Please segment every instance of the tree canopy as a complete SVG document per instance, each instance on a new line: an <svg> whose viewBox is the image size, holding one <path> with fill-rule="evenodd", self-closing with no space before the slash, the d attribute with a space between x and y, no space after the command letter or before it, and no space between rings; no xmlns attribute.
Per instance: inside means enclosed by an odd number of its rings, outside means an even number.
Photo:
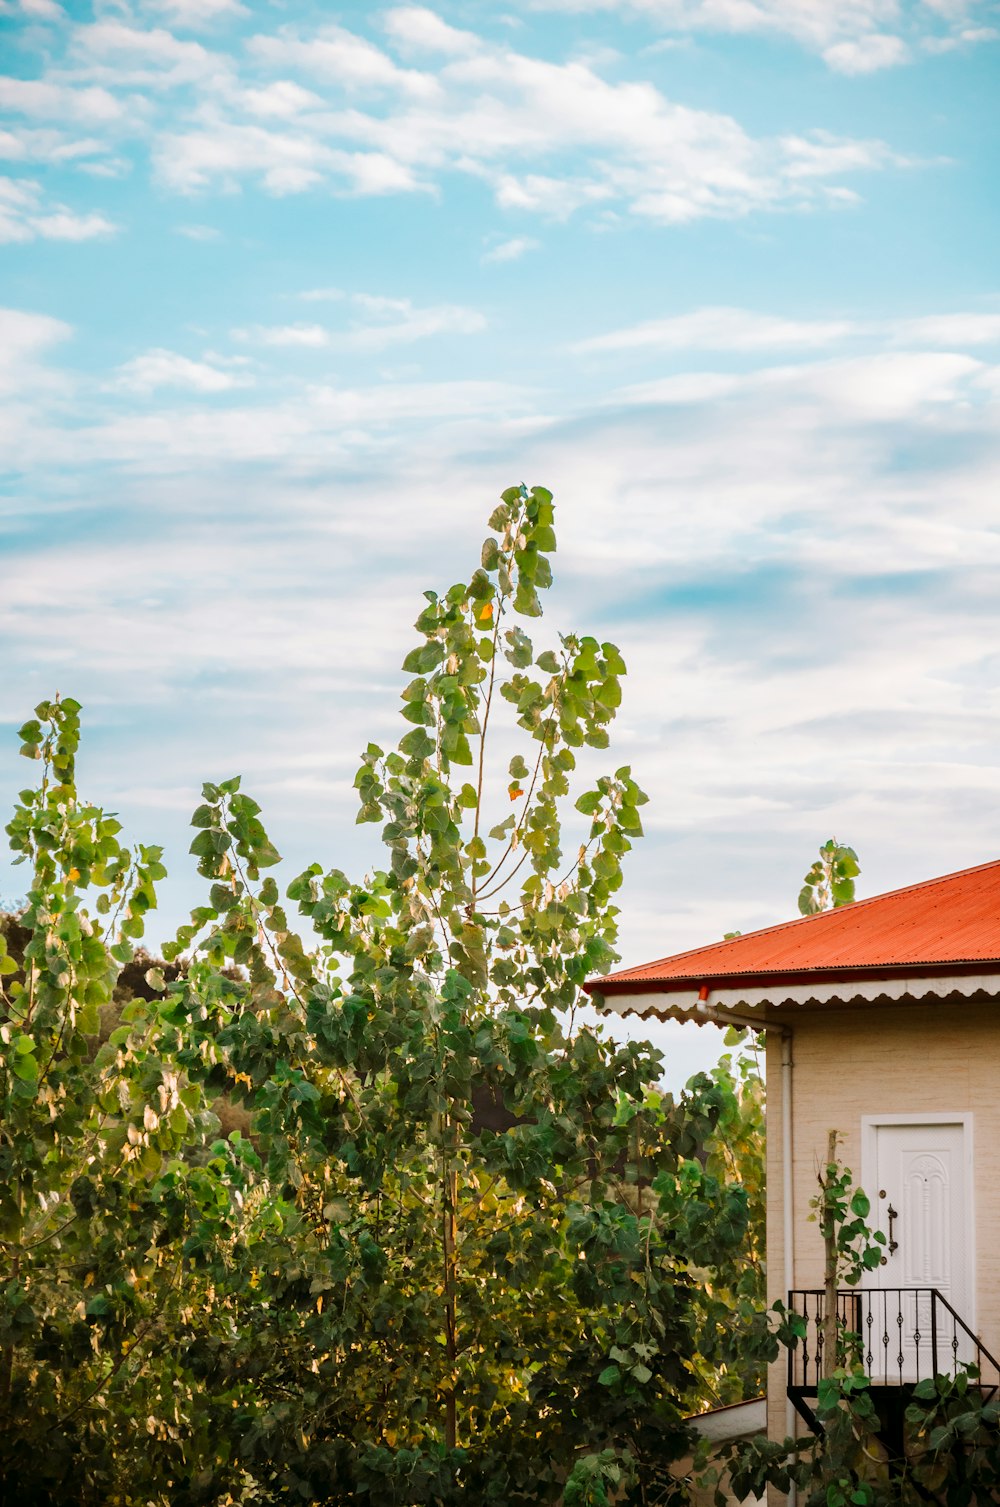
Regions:
<svg viewBox="0 0 1000 1507"><path fill-rule="evenodd" d="M681 1501L691 1409L754 1393L773 1345L761 1307L762 1118L760 1084L751 1064L724 1063L675 1098L658 1088L661 1058L648 1044L616 1044L573 1019L583 981L615 961L616 894L646 799L627 765L584 781L579 751L607 748L626 666L614 644L568 632L542 648L531 640L556 545L551 494L518 486L502 494L475 571L445 592L425 592L401 699L407 728L394 749L368 744L356 776L360 821L380 824L384 864L358 879L315 862L280 894L270 872L279 856L238 776L205 785L192 844L205 898L137 987L123 988L165 873L159 847L125 845L117 818L84 800L76 781L81 707L71 699L42 702L20 736L41 780L20 794L7 833L31 880L14 948L0 941L0 1486L30 1504L400 1503L595 1504Z"/></svg>

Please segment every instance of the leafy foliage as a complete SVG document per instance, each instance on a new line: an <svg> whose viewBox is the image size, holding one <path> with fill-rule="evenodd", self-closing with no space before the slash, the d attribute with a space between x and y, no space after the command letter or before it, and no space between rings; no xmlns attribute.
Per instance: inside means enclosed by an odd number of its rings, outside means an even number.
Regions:
<svg viewBox="0 0 1000 1507"><path fill-rule="evenodd" d="M775 1344L762 1319L759 1236L746 1240L763 1198L761 1084L749 1062L697 1077L677 1100L655 1088L661 1059L647 1044L618 1045L572 1023L583 980L612 963L622 861L640 832L644 796L627 765L573 789L579 749L605 749L626 668L615 645L570 633L538 651L526 632L550 579L555 540L551 494L521 487L504 492L471 579L424 598L402 703L407 729L394 750L368 745L356 777L360 821L380 824L386 865L358 881L314 863L280 895L270 872L279 856L238 777L204 787L191 848L208 893L126 1003L121 989L164 872L159 849L123 847L116 818L80 800L75 779L80 707L73 701L44 702L21 731L24 754L41 765L40 788L22 792L7 832L32 873L18 958L4 957L0 1227L0 1485L24 1504L370 1502L382 1504L671 1502L684 1493L673 1473L689 1449L688 1409L754 1391ZM223 1113L247 1118L222 1137Z"/></svg>
<svg viewBox="0 0 1000 1507"><path fill-rule="evenodd" d="M805 876L798 900L799 914L810 915L851 903L855 897L855 880L861 871L857 855L853 848L837 843L836 838L831 838L821 845L818 856Z"/></svg>
<svg viewBox="0 0 1000 1507"><path fill-rule="evenodd" d="M993 1507L1000 1491L1000 1402L979 1388L975 1374L968 1370L918 1382L905 1406L901 1451L887 1448L878 1409L867 1377L856 1370L840 1368L821 1383L816 1408L821 1434L795 1440L769 1441L761 1437L733 1447L729 1464L731 1490L739 1502L762 1496L769 1484L785 1492L794 1481L804 1507L962 1507Z"/></svg>

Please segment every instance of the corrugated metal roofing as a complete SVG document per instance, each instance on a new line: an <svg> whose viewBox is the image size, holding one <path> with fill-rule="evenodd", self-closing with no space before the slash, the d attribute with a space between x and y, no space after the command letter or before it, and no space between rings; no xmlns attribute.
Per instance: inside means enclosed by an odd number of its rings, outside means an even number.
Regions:
<svg viewBox="0 0 1000 1507"><path fill-rule="evenodd" d="M1000 861L995 861L815 915L776 925L726 941L713 943L588 982L587 991L605 994L637 992L766 977L909 972L925 967L936 970L1000 962Z"/></svg>

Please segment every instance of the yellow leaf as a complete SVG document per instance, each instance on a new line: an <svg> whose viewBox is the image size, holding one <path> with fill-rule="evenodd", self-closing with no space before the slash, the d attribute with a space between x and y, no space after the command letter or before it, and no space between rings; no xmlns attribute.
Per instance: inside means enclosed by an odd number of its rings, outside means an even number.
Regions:
<svg viewBox="0 0 1000 1507"><path fill-rule="evenodd" d="M318 1314L322 1314L324 1300L322 1293L317 1297L316 1304L316 1310Z"/></svg>
<svg viewBox="0 0 1000 1507"><path fill-rule="evenodd" d="M74 882L80 879L80 872L75 866L69 870L67 877L67 882Z"/></svg>
<svg viewBox="0 0 1000 1507"><path fill-rule="evenodd" d="M493 602L485 602L479 611L478 617L481 622L488 622L492 621L493 615Z"/></svg>
<svg viewBox="0 0 1000 1507"><path fill-rule="evenodd" d="M524 793L523 789L515 784L509 787L509 794L512 801L519 799Z"/></svg>

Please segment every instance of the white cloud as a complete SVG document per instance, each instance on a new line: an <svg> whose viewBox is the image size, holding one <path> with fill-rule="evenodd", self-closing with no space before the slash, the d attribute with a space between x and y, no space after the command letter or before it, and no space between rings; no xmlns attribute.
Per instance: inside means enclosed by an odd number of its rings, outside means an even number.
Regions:
<svg viewBox="0 0 1000 1507"><path fill-rule="evenodd" d="M421 98L436 95L438 86L433 76L413 70L400 68L386 53L371 43L340 26L329 25L307 38L301 38L289 28L274 36L259 35L249 39L248 50L258 61L283 69L291 67L316 78L339 85L350 91L387 91Z"/></svg>
<svg viewBox="0 0 1000 1507"><path fill-rule="evenodd" d="M104 216L95 212L80 214L64 206L44 200L41 185L32 180L0 177L0 242L26 242L37 238L70 241L82 241L113 234L119 228Z"/></svg>
<svg viewBox="0 0 1000 1507"><path fill-rule="evenodd" d="M282 347L317 348L326 347L329 343L329 333L325 328L319 325L294 324L296 325L267 327L257 326L234 330L232 334L234 339L248 341L265 346Z"/></svg>
<svg viewBox="0 0 1000 1507"><path fill-rule="evenodd" d="M238 93L238 102L247 112L261 117L275 119L291 119L305 111L322 106L323 102L319 96L290 80L279 80L261 88L245 88Z"/></svg>
<svg viewBox="0 0 1000 1507"><path fill-rule="evenodd" d="M608 401L611 406L619 404L668 407L679 405L698 404L721 399L739 391L743 385L739 377L724 373L708 372L679 374L643 383L632 384L614 393Z"/></svg>
<svg viewBox="0 0 1000 1507"><path fill-rule="evenodd" d="M209 225L195 223L175 226L175 233L191 240L205 243L217 241L222 238L221 233L217 228Z"/></svg>
<svg viewBox="0 0 1000 1507"><path fill-rule="evenodd" d="M387 12L383 23L387 32L396 43L418 52L424 51L452 56L461 56L478 50L482 44L474 33L456 28L443 21L437 14L425 7L405 6L394 8Z"/></svg>
<svg viewBox="0 0 1000 1507"><path fill-rule="evenodd" d="M220 179L224 186L235 188L244 176L259 177L266 189L276 195L305 192L332 177L345 192L367 195L412 191L421 187L408 167L377 151L346 151L329 146L307 131L294 133L228 121L217 115L210 115L204 128L161 135L155 144L154 161L158 176L170 187L183 192L198 192Z"/></svg>
<svg viewBox="0 0 1000 1507"><path fill-rule="evenodd" d="M4 76L0 80L0 109L50 120L71 121L98 126L117 121L124 115L124 107L112 92L101 86L76 87L48 80L26 79Z"/></svg>
<svg viewBox="0 0 1000 1507"><path fill-rule="evenodd" d="M980 34L993 28L968 26L969 14L977 8L977 0L933 0L816 0L533 0L534 8L573 12L623 11L667 32L683 35L700 31L788 36L806 48L821 55L832 69L848 73L866 73L908 61L911 40L928 50L944 50L959 43L990 39Z"/></svg>
<svg viewBox="0 0 1000 1507"><path fill-rule="evenodd" d="M434 73L402 66L385 50L341 26L327 25L310 35L286 30L250 38L246 53L257 76L247 82L232 58L158 28L143 30L109 18L77 29L72 50L81 63L74 80L90 86L149 84L142 110L155 110L154 94L182 84L191 95L153 130L152 157L157 177L178 192L235 191L250 180L276 195L329 189L353 196L437 191L450 174L474 176L488 184L500 209L561 220L589 209L605 217L627 213L667 225L781 209L856 202L856 190L840 180L900 163L883 142L837 138L820 131L755 139L729 114L685 107L646 81L610 81L594 60L550 61L434 25L431 12L408 7L389 13L386 29L397 46L438 48Z"/></svg>
<svg viewBox="0 0 1000 1507"><path fill-rule="evenodd" d="M867 74L911 61L911 53L907 43L899 36L880 33L866 33L856 39L839 42L825 49L823 56L828 65L836 71L852 75Z"/></svg>
<svg viewBox="0 0 1000 1507"><path fill-rule="evenodd" d="M104 165L104 160L94 161L95 157L101 157L105 150L104 143L94 138L72 138L59 131L45 128L17 128L10 130L0 129L0 157L8 161L39 161L75 165L92 171Z"/></svg>
<svg viewBox="0 0 1000 1507"><path fill-rule="evenodd" d="M629 386L609 396L607 405L636 404L641 406L698 403L760 393L781 394L787 411L799 406L811 416L817 407L826 410L830 423L884 424L914 417L919 411L970 403L977 386L989 386L990 369L968 355L919 352L882 352L803 365L760 368L740 375L713 372L687 373Z"/></svg>
<svg viewBox="0 0 1000 1507"><path fill-rule="evenodd" d="M80 215L68 209L53 206L44 213L36 215L30 220L31 231L40 238L77 242L114 234L118 227L98 213Z"/></svg>
<svg viewBox="0 0 1000 1507"><path fill-rule="evenodd" d="M820 364L808 373L796 373L805 393L829 404L832 410L847 416L857 416L867 422L887 422L910 417L929 407L955 405L968 400L968 381L978 377L984 370L982 363L969 356L950 353L903 352L883 353ZM774 375L779 382L787 379L787 373Z"/></svg>
<svg viewBox="0 0 1000 1507"><path fill-rule="evenodd" d="M670 401L618 408L582 406L536 435L516 429L544 400L497 384L402 384L308 388L277 404L248 395L220 412L211 398L130 414L117 405L37 435L32 453L32 494L69 464L81 496L104 485L99 462L116 461L122 509L143 506L142 544L122 531L69 548L54 528L25 556L0 602L0 629L10 653L5 698L31 706L40 676L94 705L116 706L116 740L94 740L88 774L109 806L113 790L183 804L180 787L234 768L232 749L252 749L251 792L267 784L269 824L298 867L315 855L315 798L302 815L295 792L319 793L330 828L350 827L350 750L404 729L394 711L412 601L422 587L460 578L479 540L475 499L487 510L516 450L519 474L556 484L560 582L541 632L579 626L620 643L630 668L611 758L630 763L653 799L621 900L630 961L786 915L813 850L831 831L860 847L866 893L990 855L1000 840L992 796L999 725L996 493L1000 478L1000 434L983 363L881 349L865 359L817 360L803 349L801 361L728 380L727 396L692 373L682 415ZM42 324L27 335L44 352L65 332ZM190 838L179 827L162 830L180 856ZM165 725L177 704L186 709L182 736ZM334 650L349 638L361 647L348 664ZM155 549L157 582L141 567ZM142 788L127 772L142 763Z"/></svg>
<svg viewBox="0 0 1000 1507"><path fill-rule="evenodd" d="M223 80L230 74L232 65L228 57L210 51L197 42L180 39L164 28L142 29L114 19L100 19L93 23L77 26L72 35L72 51L84 66L91 80L115 88L126 86L158 91L213 80Z"/></svg>
<svg viewBox="0 0 1000 1507"><path fill-rule="evenodd" d="M639 350L672 352L688 350L763 352L772 350L821 347L843 340L856 328L848 321L792 320L728 307L707 307L684 314L646 321L626 328L581 340L573 346L577 352L589 354Z"/></svg>
<svg viewBox="0 0 1000 1507"><path fill-rule="evenodd" d="M54 379L45 367L45 359L52 349L70 337L72 328L64 322L47 315L9 308L0 308L0 393L17 393L41 385L51 385Z"/></svg>
<svg viewBox="0 0 1000 1507"><path fill-rule="evenodd" d="M484 263L504 263L518 260L529 252L538 248L540 244L537 240L529 237L520 236L506 239L486 250L481 258Z"/></svg>
<svg viewBox="0 0 1000 1507"><path fill-rule="evenodd" d="M226 20L247 15L247 8L238 0L145 0L146 8L163 15L173 24L183 28L202 29L221 19Z"/></svg>
<svg viewBox="0 0 1000 1507"><path fill-rule="evenodd" d="M194 394L213 394L251 385L253 378L238 369L225 369L206 361L196 361L170 350L153 349L127 362L119 370L116 386L144 395L163 387L181 388Z"/></svg>
<svg viewBox="0 0 1000 1507"><path fill-rule="evenodd" d="M393 300L357 294L354 301L364 320L354 328L337 334L333 343L341 348L370 353L440 335L465 335L482 333L488 325L485 317L477 310L454 305L416 307L408 300Z"/></svg>
<svg viewBox="0 0 1000 1507"><path fill-rule="evenodd" d="M932 315L896 322L892 328L897 341L918 345L925 344L960 347L988 344L1000 344L1000 313L955 312L950 314Z"/></svg>
<svg viewBox="0 0 1000 1507"><path fill-rule="evenodd" d="M815 131L810 136L791 135L781 138L781 146L786 156L785 172L791 181L833 176L839 174L877 170L889 165L908 166L908 160L893 152L879 140L847 139L838 138L827 131Z"/></svg>
<svg viewBox="0 0 1000 1507"><path fill-rule="evenodd" d="M409 300L354 293L348 297L356 315L350 328L333 330L317 324L297 324L285 326L258 326L232 332L234 338L274 347L312 347L371 354L441 335L481 333L486 327L485 317L478 311L455 305L417 307ZM316 302L323 289L301 295Z"/></svg>
<svg viewBox="0 0 1000 1507"><path fill-rule="evenodd" d="M296 296L303 301L310 302L333 302L340 301L348 295L340 288L331 287L306 290Z"/></svg>
<svg viewBox="0 0 1000 1507"><path fill-rule="evenodd" d="M963 311L910 318L882 319L843 318L797 320L734 307L711 306L638 323L578 340L571 348L578 354L674 354L690 351L713 351L740 354L819 350L832 345L886 343L918 352L929 347L949 347L954 350L1000 343L1000 313ZM635 392L659 391L658 383L636 387ZM685 376L670 381L686 382Z"/></svg>

